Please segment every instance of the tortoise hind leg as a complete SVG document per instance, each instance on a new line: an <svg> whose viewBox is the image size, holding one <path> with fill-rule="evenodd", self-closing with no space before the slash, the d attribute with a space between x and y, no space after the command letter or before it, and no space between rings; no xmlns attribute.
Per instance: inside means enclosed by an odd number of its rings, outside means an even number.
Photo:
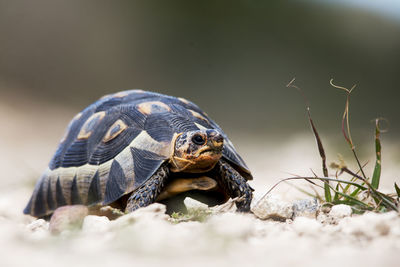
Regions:
<svg viewBox="0 0 400 267"><path fill-rule="evenodd" d="M250 205L252 200L253 194L252 192L254 191L247 182L247 180L241 176L238 172L225 161L221 159L218 163L216 169L218 173L219 182L226 191L231 198L235 198L238 197L243 199L237 202L236 203L237 209L242 212L246 212L250 211Z"/></svg>
<svg viewBox="0 0 400 267"><path fill-rule="evenodd" d="M126 207L125 212L132 212L141 207L147 206L155 202L158 196L164 187L168 178L169 174L169 170L165 163L144 183L136 190L132 194L129 198L127 202L127 206Z"/></svg>

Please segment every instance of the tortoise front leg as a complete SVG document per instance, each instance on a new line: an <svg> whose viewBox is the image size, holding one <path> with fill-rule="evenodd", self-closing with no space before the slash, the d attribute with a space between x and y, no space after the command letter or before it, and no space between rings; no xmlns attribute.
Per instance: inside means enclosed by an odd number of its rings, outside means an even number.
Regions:
<svg viewBox="0 0 400 267"><path fill-rule="evenodd" d="M233 167L225 161L221 159L217 164L216 169L219 175L219 181L230 197L234 198L238 197L243 199L240 201L236 202L237 210L243 212L248 212L250 209L250 205L252 200L253 194L253 190L248 184L246 179L241 176Z"/></svg>
<svg viewBox="0 0 400 267"><path fill-rule="evenodd" d="M149 179L136 190L132 194L129 198L127 202L127 206L126 207L125 212L132 212L141 207L144 207L154 203L165 185L169 175L169 170L165 164L163 164Z"/></svg>

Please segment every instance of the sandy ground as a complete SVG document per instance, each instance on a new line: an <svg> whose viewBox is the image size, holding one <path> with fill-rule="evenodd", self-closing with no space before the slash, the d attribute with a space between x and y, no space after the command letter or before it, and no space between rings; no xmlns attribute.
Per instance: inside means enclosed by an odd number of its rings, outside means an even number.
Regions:
<svg viewBox="0 0 400 267"><path fill-rule="evenodd" d="M250 214L226 213L211 216L206 223L193 222L171 223L162 212L149 210L131 216L132 220L125 224L94 220L92 228L89 220L82 231L54 237L50 235L45 225L35 221L32 217L22 215L22 210L30 196L34 183L46 166L69 120L77 111L41 103L21 102L20 98L9 96L0 99L0 119L2 126L0 133L0 167L2 171L0 181L0 266L120 266L127 264L138 266L199 266L209 265L230 266L331 266L339 264L343 266L398 266L400 251L400 219L397 213L369 214L344 218L334 225L321 223L314 219L300 217L288 222L262 221ZM310 176L310 169L319 170L320 166L313 139L308 134L289 137L282 143L259 141L247 142L238 135L233 141L253 171L255 179L250 183L255 189L256 202L279 178L287 177L291 173ZM383 170L383 191L390 191L398 168L400 160L398 144L391 144L386 151L386 166ZM283 185L275 193L288 200L305 197L292 187Z"/></svg>

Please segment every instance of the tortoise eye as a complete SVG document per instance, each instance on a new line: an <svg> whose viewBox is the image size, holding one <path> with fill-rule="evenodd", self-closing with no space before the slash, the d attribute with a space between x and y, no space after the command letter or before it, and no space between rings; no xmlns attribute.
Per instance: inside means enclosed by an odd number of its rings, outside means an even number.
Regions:
<svg viewBox="0 0 400 267"><path fill-rule="evenodd" d="M205 142L205 140L201 135L197 134L193 136L192 139L193 142L198 145L203 145Z"/></svg>

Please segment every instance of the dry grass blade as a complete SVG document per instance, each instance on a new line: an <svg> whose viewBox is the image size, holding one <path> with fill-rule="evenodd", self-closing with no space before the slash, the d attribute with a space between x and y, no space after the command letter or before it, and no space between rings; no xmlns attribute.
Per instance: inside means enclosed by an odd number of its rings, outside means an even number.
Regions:
<svg viewBox="0 0 400 267"><path fill-rule="evenodd" d="M351 135L349 119L349 108L350 96L351 92L355 89L356 85L355 85L350 89L348 89L344 87L336 85L333 83L333 79L331 79L330 82L331 86L336 87L334 88L340 89L346 91L346 101L345 108L342 119L342 132L346 140L350 146L361 172L364 178L366 178L366 176L358 158L353 141Z"/></svg>
<svg viewBox="0 0 400 267"><path fill-rule="evenodd" d="M290 87L297 89L302 95L303 96L306 107L308 117L314 136L317 142L318 150L322 161L322 165L323 175L328 178L328 170L326 164L326 156L324 148L320 137L312 119L310 111L310 107L308 101L303 92L299 87L294 84L295 78L293 78L287 85L288 89ZM326 200L329 202L332 200L331 192L330 191L329 182L324 183L324 191Z"/></svg>

